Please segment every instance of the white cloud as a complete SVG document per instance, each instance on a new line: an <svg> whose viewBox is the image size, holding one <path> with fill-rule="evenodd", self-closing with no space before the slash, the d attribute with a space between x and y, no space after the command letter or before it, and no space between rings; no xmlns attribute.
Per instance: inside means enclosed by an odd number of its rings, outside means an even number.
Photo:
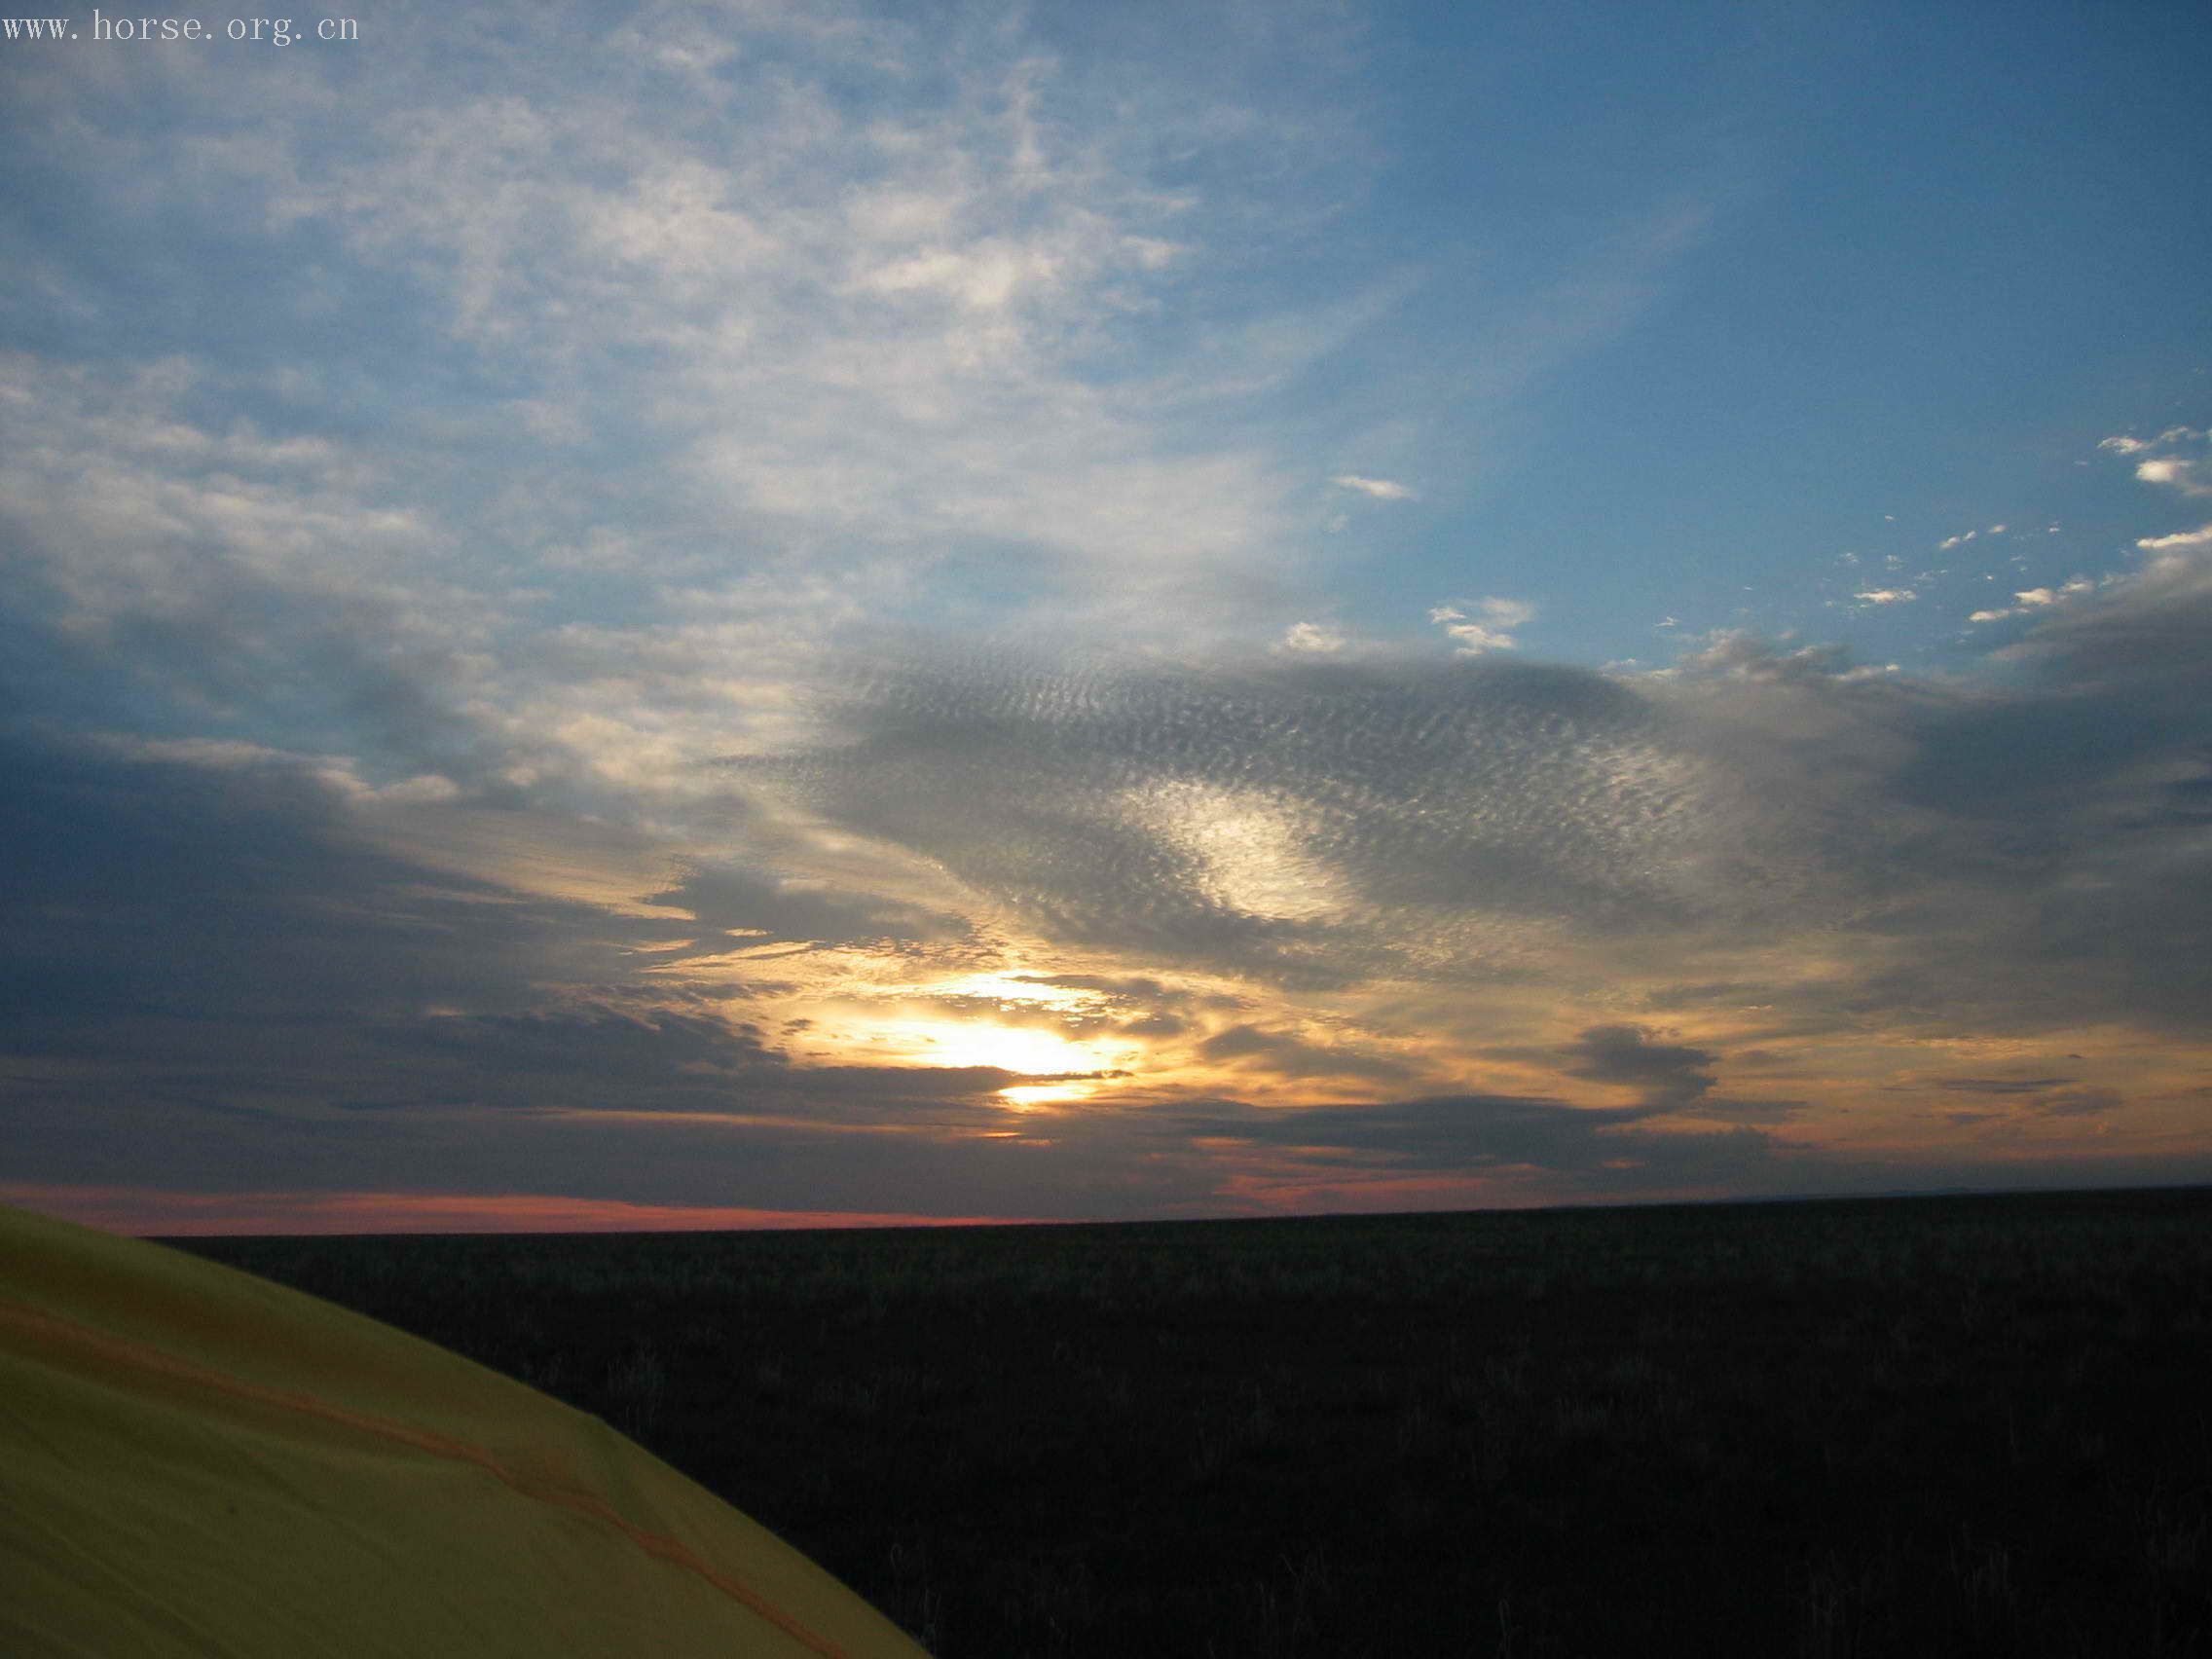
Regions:
<svg viewBox="0 0 2212 1659"><path fill-rule="evenodd" d="M1886 588L1859 592L1854 597L1863 602L1880 606L1914 602L1918 597L1917 591L1910 588L1893 589Z"/></svg>
<svg viewBox="0 0 2212 1659"><path fill-rule="evenodd" d="M1330 482L1340 488L1356 492L1375 499L1395 501L1415 498L1415 492L1407 486L1391 480L1366 477L1354 474L1340 474L1332 477Z"/></svg>
<svg viewBox="0 0 2212 1659"><path fill-rule="evenodd" d="M2145 482L2167 486L2191 497L2212 496L2212 480L2204 476L2204 461L2175 457L2164 457L2141 461L2136 468L2136 477Z"/></svg>
<svg viewBox="0 0 2212 1659"><path fill-rule="evenodd" d="M2157 537L2138 538L2136 544L2140 549L2162 552L2212 546L2212 523L2194 530Z"/></svg>
<svg viewBox="0 0 2212 1659"><path fill-rule="evenodd" d="M1208 902L1229 911L1274 920L1319 920L1346 912L1353 895L1337 869L1306 848L1311 814L1307 801L1202 780L1172 779L1130 790L1120 804L1129 817L1181 853L1193 867L1192 883Z"/></svg>
<svg viewBox="0 0 2212 1659"><path fill-rule="evenodd" d="M2128 458L2141 457L2134 469L2137 480L2169 488L2191 497L2212 496L2212 458L2200 453L2212 444L2212 431L2184 425L2170 426L2150 440L2126 436L2104 439L2099 448Z"/></svg>
<svg viewBox="0 0 2212 1659"><path fill-rule="evenodd" d="M927 293L945 298L970 311L1002 311L1020 297L1053 285L1063 275L1062 260L1051 251L997 239L987 239L968 248L934 247L880 266L860 276L855 285L860 289L880 294Z"/></svg>
<svg viewBox="0 0 2212 1659"><path fill-rule="evenodd" d="M1537 613L1536 607L1527 602L1497 597L1489 597L1473 602L1456 602L1433 607L1428 613L1430 621L1441 626L1457 646L1460 655L1476 655L1487 651L1518 648L1511 631L1532 620Z"/></svg>
<svg viewBox="0 0 2212 1659"><path fill-rule="evenodd" d="M1969 620L1977 623L1996 621L2054 608L2094 591L2096 584L2084 577L2073 577L2058 587L2042 586L2014 593L2015 604L2012 608L1977 610L1972 613Z"/></svg>
<svg viewBox="0 0 2212 1659"><path fill-rule="evenodd" d="M1527 602L1500 598L1486 598L1480 602L1480 608L1485 620L1503 628L1515 628L1533 620L1537 612L1537 607Z"/></svg>
<svg viewBox="0 0 2212 1659"><path fill-rule="evenodd" d="M1449 624L1445 632L1457 644L1460 655L1477 655L1489 650L1517 648L1517 642L1508 634L1475 623L1462 621Z"/></svg>
<svg viewBox="0 0 2212 1659"><path fill-rule="evenodd" d="M826 5L820 23L776 22L777 53L727 55L669 115L665 76L714 59L641 39L578 79L559 53L511 64L495 95L455 97L434 72L381 65L383 114L341 152L276 129L261 166L284 221L316 221L364 264L402 271L431 299L429 322L499 357L509 378L546 391L517 410L540 435L576 436L548 394L590 386L593 422L649 450L703 535L747 550L805 545L923 566L974 547L1025 548L1052 586L1119 598L1132 569L1143 586L1205 589L1275 562L1296 535L1287 507L1297 472L1215 422L1242 366L1200 353L1161 360L1129 346L1163 306L1162 276L1192 248L1195 197L1153 176L1167 150L1236 175L1243 147L1309 141L1273 130L1268 112L1117 79L1125 63L1055 60L1018 28L928 34ZM1216 280L1236 281L1235 253L1214 252ZM1100 97L1144 119L1093 120Z"/></svg>
<svg viewBox="0 0 2212 1659"><path fill-rule="evenodd" d="M1343 651L1348 643L1345 635L1335 628L1308 621L1291 624L1275 647L1280 651L1308 654L1331 654Z"/></svg>
<svg viewBox="0 0 2212 1659"><path fill-rule="evenodd" d="M2098 448L2123 456L2140 454L2161 446L2173 446L2194 442L2202 443L2212 438L2212 431L2178 424L2164 429L2153 439L2146 440L2127 435L2111 436L2101 442Z"/></svg>

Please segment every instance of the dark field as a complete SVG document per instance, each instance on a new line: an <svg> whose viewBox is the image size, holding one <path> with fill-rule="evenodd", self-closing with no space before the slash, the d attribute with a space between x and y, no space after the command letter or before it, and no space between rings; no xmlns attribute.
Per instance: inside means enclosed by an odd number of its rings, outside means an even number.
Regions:
<svg viewBox="0 0 2212 1659"><path fill-rule="evenodd" d="M2212 1190L948 1232L194 1240L187 1247L350 1306L481 1360L601 1416L807 1551L944 1655L1784 1654L2212 1654Z"/></svg>

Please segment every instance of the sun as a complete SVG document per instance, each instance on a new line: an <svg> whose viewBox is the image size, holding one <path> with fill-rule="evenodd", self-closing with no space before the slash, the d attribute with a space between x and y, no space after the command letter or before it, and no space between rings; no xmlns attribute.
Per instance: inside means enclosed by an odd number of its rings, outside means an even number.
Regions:
<svg viewBox="0 0 2212 1659"><path fill-rule="evenodd" d="M945 1063L958 1066L986 1066L1034 1076L1060 1073L1090 1073L1108 1068L1102 1056L1084 1044L1042 1030L955 1021L941 1024L940 1053ZM1070 1078L1052 1082L1012 1085L997 1091L999 1098L1021 1109L1078 1100L1091 1091L1087 1081Z"/></svg>
<svg viewBox="0 0 2212 1659"><path fill-rule="evenodd" d="M998 1098L1018 1109L1027 1110L1043 1106L1068 1103L1087 1097L1094 1087L1088 1081L1071 1081L1047 1084L1013 1086L996 1090Z"/></svg>
<svg viewBox="0 0 2212 1659"><path fill-rule="evenodd" d="M984 1021L938 1020L927 1022L936 1047L938 1063L965 1067L994 1067L1012 1072L1037 1074L1095 1071L1102 1068L1102 1058L1088 1046L1046 1029L998 1025Z"/></svg>
<svg viewBox="0 0 2212 1659"><path fill-rule="evenodd" d="M1028 1107L1080 1098L1090 1092L1087 1075L1118 1069L1128 1056L1042 1028L1000 1024L986 1019L964 1019L915 1015L872 1022L847 1031L848 1052L857 1048L872 1061L923 1065L952 1069L989 1068L1051 1082L1015 1083L995 1092L1009 1104Z"/></svg>

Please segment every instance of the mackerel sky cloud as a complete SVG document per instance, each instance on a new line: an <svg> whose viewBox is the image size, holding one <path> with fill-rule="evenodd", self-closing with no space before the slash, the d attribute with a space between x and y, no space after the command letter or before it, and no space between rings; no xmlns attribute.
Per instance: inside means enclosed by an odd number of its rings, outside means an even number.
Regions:
<svg viewBox="0 0 2212 1659"><path fill-rule="evenodd" d="M530 1217L1068 1218L2182 1179L2212 1175L2212 400L2199 32L2151 10L2109 16L1779 17L1763 7L1197 10L1167 21L1090 8L387 8L347 43L0 42L0 627L4 1190L103 1223L534 1225Z"/></svg>

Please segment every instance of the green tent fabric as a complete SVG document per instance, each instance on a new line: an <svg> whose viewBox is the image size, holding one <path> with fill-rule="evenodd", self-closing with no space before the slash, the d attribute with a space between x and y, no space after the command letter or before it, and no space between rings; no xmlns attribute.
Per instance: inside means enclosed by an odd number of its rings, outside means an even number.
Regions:
<svg viewBox="0 0 2212 1659"><path fill-rule="evenodd" d="M319 1301L166 1248L0 1207L0 1649L12 1656L342 1656L530 1655L913 1659L923 1651L876 1611L795 1550L597 1420L458 1356Z"/></svg>

